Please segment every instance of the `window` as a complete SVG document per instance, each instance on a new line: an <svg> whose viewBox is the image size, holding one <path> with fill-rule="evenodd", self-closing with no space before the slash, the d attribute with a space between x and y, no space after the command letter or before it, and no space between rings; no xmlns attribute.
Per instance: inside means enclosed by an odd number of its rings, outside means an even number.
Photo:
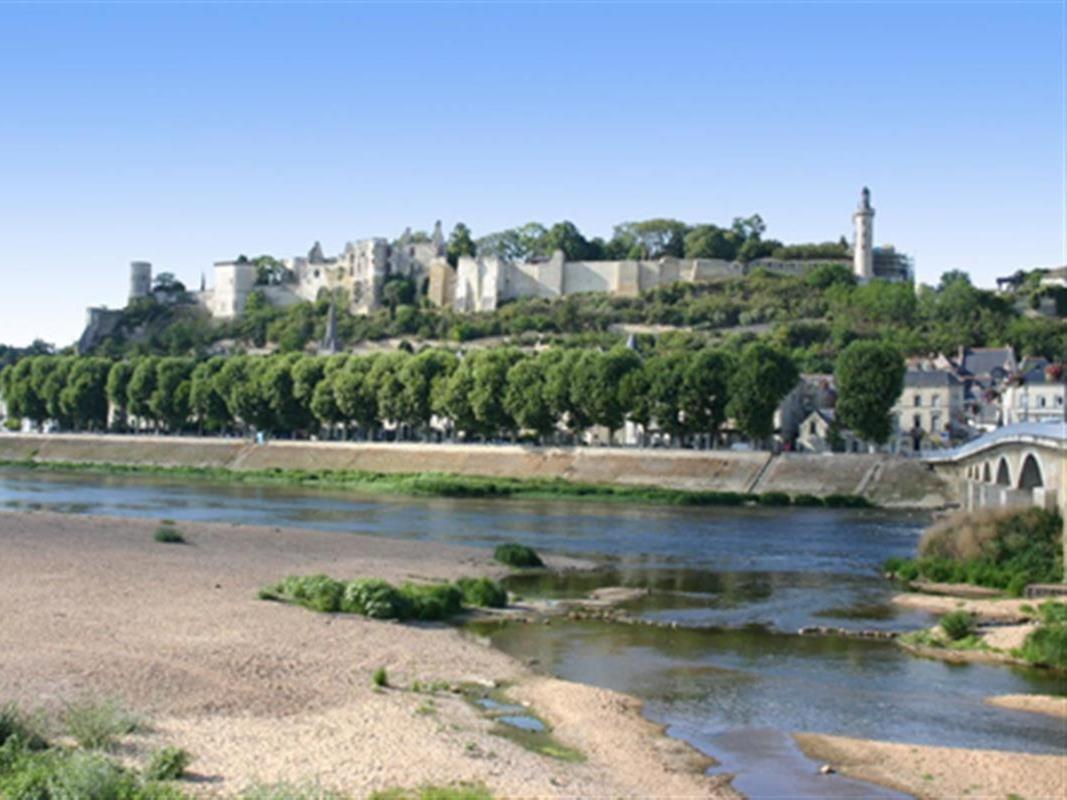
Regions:
<svg viewBox="0 0 1067 800"><path fill-rule="evenodd" d="M1039 396L1038 401L1038 406L1042 408L1046 407L1046 398L1043 396Z"/></svg>
<svg viewBox="0 0 1067 800"><path fill-rule="evenodd" d="M817 425L814 421L810 425L809 433L813 436L817 435Z"/></svg>
<svg viewBox="0 0 1067 800"><path fill-rule="evenodd" d="M931 402L931 406L936 408L940 407L941 396L934 394L936 395L932 395Z"/></svg>
<svg viewBox="0 0 1067 800"><path fill-rule="evenodd" d="M914 406L919 408L922 404L921 399L921 395L917 392L914 396Z"/></svg>
<svg viewBox="0 0 1067 800"><path fill-rule="evenodd" d="M931 416L931 431L935 432L941 430L941 416L939 412L934 412Z"/></svg>
<svg viewBox="0 0 1067 800"><path fill-rule="evenodd" d="M916 413L913 417L913 428L921 429L922 425L922 416Z"/></svg>

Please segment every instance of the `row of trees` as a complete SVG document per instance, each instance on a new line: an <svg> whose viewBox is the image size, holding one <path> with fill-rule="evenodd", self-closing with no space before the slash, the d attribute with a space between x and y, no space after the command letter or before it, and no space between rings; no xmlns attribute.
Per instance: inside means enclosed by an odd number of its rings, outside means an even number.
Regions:
<svg viewBox="0 0 1067 800"><path fill-rule="evenodd" d="M490 234L473 241L466 225L458 224L449 239L449 258L474 254L495 255L514 261L524 261L548 257L560 249L568 260L654 259L666 256L748 261L768 256L796 259L823 258L847 258L851 252L846 241L785 246L779 241L763 238L766 228L761 216L736 217L728 228L708 223L691 225L675 219L661 218L623 223L614 227L612 237L606 241L600 237L587 238L571 221L563 221L548 227L536 222Z"/></svg>
<svg viewBox="0 0 1067 800"><path fill-rule="evenodd" d="M774 411L798 380L798 368L785 352L759 340L737 351L712 347L658 351L644 357L622 346L607 350L550 348L534 354L505 346L462 354L442 349L369 355L312 356L300 354L218 357L197 361L190 358L149 356L112 362L100 357L38 356L24 359L0 373L0 387L11 418L28 418L39 424L51 419L63 429L96 430L134 426L172 431L243 432L252 429L288 436L306 436L323 431L376 439L385 427L396 428L398 438L429 437L432 423L444 421L445 433L460 432L467 437L495 438L525 436L543 440L564 431L575 437L598 425L613 435L627 420L668 435L677 443L702 434L714 441L728 418L749 438L759 443L772 435ZM884 440L889 434L888 410L900 392L904 361L891 347L868 342L842 362L849 371L841 376L843 420L869 439Z"/></svg>

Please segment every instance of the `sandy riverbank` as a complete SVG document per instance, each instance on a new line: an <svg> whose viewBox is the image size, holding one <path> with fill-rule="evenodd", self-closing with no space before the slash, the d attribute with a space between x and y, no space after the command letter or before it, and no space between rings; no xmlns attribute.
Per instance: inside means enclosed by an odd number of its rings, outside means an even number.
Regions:
<svg viewBox="0 0 1067 800"><path fill-rule="evenodd" d="M800 747L809 757L832 764L837 770L853 777L900 790L921 798L998 798L1017 797L1032 800L1059 800L1067 795L1067 757L1059 755L1036 755L987 750L976 750L882 742L816 734L796 734Z"/></svg>
<svg viewBox="0 0 1067 800"><path fill-rule="evenodd" d="M199 792L233 794L253 781L309 780L359 796L378 788L480 780L500 796L644 796L735 797L728 785L700 774L701 757L641 717L635 700L609 691L535 676L519 663L444 626L404 625L346 616L330 616L256 599L256 589L291 573L326 572L342 578L371 575L397 581L501 573L480 551L429 543L287 529L180 523L189 545L164 545L152 541L157 522L42 513L0 513L0 620L0 700L54 708L75 697L116 697L150 719L153 730L134 744L147 750L170 742L193 752ZM373 691L370 673L384 665L395 687L415 681L509 681L513 692L555 727L558 740L586 754L586 763L568 763L539 755L490 733L491 723L458 696L439 693L428 713L425 695L401 689Z"/></svg>
<svg viewBox="0 0 1067 800"><path fill-rule="evenodd" d="M1019 598L976 599L944 594L928 594L916 592L896 594L892 599L893 603L902 607L928 611L932 613L943 614L951 611L962 610L973 614L980 619L999 622L1023 622L1029 615L1022 610L1022 606L1028 605L1032 607L1041 602Z"/></svg>
<svg viewBox="0 0 1067 800"><path fill-rule="evenodd" d="M1061 718L1067 720L1067 697L1061 697L1045 695L1001 695L988 698L986 702L996 706L1035 713L1039 713ZM1067 739L1067 726L1065 726L1064 734Z"/></svg>

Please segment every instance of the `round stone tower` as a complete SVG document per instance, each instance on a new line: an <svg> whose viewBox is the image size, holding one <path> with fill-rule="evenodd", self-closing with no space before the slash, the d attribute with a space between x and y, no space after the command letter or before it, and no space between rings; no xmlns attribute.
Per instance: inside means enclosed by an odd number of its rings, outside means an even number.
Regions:
<svg viewBox="0 0 1067 800"><path fill-rule="evenodd" d="M865 186L862 191L858 207L853 216L855 234L854 255L854 272L859 281L868 281L874 277L873 264L873 218L875 213L870 203L870 190Z"/></svg>
<svg viewBox="0 0 1067 800"><path fill-rule="evenodd" d="M134 261L130 265L130 283L129 300L132 301L140 298L147 297L151 294L152 274L152 266L150 262Z"/></svg>

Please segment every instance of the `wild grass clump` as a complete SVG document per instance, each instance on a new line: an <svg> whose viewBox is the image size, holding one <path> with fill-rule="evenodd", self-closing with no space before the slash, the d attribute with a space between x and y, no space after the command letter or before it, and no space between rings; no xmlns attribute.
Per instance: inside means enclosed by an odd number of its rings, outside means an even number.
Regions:
<svg viewBox="0 0 1067 800"><path fill-rule="evenodd" d="M16 737L11 737L0 748L0 796L9 800L181 800L185 797L178 789L158 782L124 767L98 752L56 747L35 750L28 747Z"/></svg>
<svg viewBox="0 0 1067 800"><path fill-rule="evenodd" d="M82 700L67 704L63 711L62 718L67 731L81 747L88 749L110 749L116 744L118 737L136 732L142 727L139 719L112 700Z"/></svg>
<svg viewBox="0 0 1067 800"><path fill-rule="evenodd" d="M180 779L191 762L192 758L188 752L181 748L169 746L155 751L150 758L149 762L144 771L145 778L154 781L167 781Z"/></svg>
<svg viewBox="0 0 1067 800"><path fill-rule="evenodd" d="M793 505L800 507L824 507L826 504L823 498L809 494L798 494L793 499Z"/></svg>
<svg viewBox="0 0 1067 800"><path fill-rule="evenodd" d="M387 688L389 685L388 673L385 667L377 667L372 674L372 682L375 687L380 688Z"/></svg>
<svg viewBox="0 0 1067 800"><path fill-rule="evenodd" d="M1067 603L1049 600L1041 604L1038 609L1038 614L1040 619L1043 624L1048 625L1067 624Z"/></svg>
<svg viewBox="0 0 1067 800"><path fill-rule="evenodd" d="M154 540L159 543L178 544L184 544L186 541L182 534L176 528L166 525L162 525L154 532Z"/></svg>
<svg viewBox="0 0 1067 800"><path fill-rule="evenodd" d="M40 719L27 714L11 702L0 707L0 746L4 745L10 740L14 741L19 746L34 750L40 750L48 747L48 743L42 731L42 725Z"/></svg>
<svg viewBox="0 0 1067 800"><path fill-rule="evenodd" d="M493 556L496 561L515 568L539 568L544 567L544 563L538 554L530 547L517 543L506 543L496 547Z"/></svg>
<svg viewBox="0 0 1067 800"><path fill-rule="evenodd" d="M455 582L462 593L464 602L468 605L477 607L498 608L507 607L507 592L497 581L484 577L479 578L462 578Z"/></svg>
<svg viewBox="0 0 1067 800"><path fill-rule="evenodd" d="M487 578L466 578L454 583L446 582L425 584L407 583L398 588L381 579L360 579L344 582L320 574L309 576L290 576L277 584L263 588L258 592L259 599L288 601L318 611L328 613L337 612L354 613L378 619L438 621L447 619L461 612L464 605L497 608L507 606L507 593L498 583Z"/></svg>
<svg viewBox="0 0 1067 800"><path fill-rule="evenodd" d="M1058 582L1063 574L1062 522L1058 512L1035 508L1020 511L990 510L957 514L937 522L924 533L919 546L919 558L912 560L895 559L886 563L887 570L900 580L911 581L921 578L935 582L966 583L1004 590L1010 595L1020 596L1028 583Z"/></svg>
<svg viewBox="0 0 1067 800"><path fill-rule="evenodd" d="M973 634L976 629L976 620L973 614L963 611L952 611L942 616L939 621L939 625L951 641L959 641Z"/></svg>

